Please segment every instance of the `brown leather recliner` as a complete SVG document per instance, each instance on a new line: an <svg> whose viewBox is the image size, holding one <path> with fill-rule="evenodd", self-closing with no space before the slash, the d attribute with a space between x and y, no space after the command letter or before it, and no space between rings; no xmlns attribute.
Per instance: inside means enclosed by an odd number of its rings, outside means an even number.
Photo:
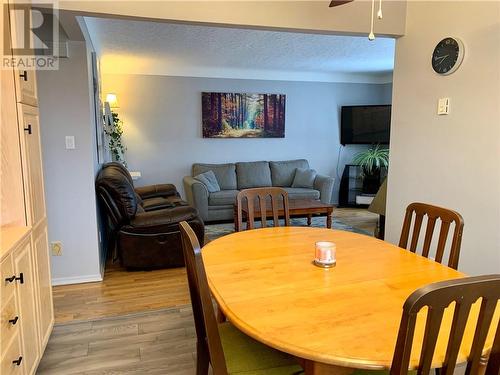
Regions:
<svg viewBox="0 0 500 375"><path fill-rule="evenodd" d="M96 190L108 219L110 239L109 244L115 248L122 266L132 269L143 269L177 267L184 265L179 227L179 222L186 221L191 225L201 244L204 238L204 225L196 210L181 199L174 185L169 184L155 185L134 189L130 175L126 169L118 163L107 163L99 173L96 180Z"/></svg>
<svg viewBox="0 0 500 375"><path fill-rule="evenodd" d="M145 211L150 211L164 208L173 207L177 205L187 205L187 202L183 201L182 200L174 184L157 184L155 185L151 185L134 188L139 204L143 207ZM103 165L101 169L112 168L123 174L133 187L133 180L128 170L120 162L111 162Z"/></svg>

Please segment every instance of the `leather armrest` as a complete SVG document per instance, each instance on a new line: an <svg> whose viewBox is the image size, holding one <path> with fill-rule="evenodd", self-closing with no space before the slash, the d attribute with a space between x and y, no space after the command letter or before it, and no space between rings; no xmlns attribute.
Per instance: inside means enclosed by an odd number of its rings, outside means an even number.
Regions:
<svg viewBox="0 0 500 375"><path fill-rule="evenodd" d="M198 218L198 213L196 209L188 206L181 206L169 209L162 209L137 213L135 217L126 225L121 228L122 231L134 233L142 233L153 234L163 232L168 232L174 230L178 230L178 223L182 221L189 221Z"/></svg>
<svg viewBox="0 0 500 375"><path fill-rule="evenodd" d="M176 188L174 184L155 184L157 185L152 185L140 187L135 188L136 193L143 199L151 198L156 197L162 197L166 196L179 195Z"/></svg>

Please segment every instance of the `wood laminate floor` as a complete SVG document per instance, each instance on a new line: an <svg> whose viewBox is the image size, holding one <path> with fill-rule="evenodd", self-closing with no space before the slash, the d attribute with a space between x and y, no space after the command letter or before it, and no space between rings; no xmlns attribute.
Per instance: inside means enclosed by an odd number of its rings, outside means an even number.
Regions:
<svg viewBox="0 0 500 375"><path fill-rule="evenodd" d="M370 212L365 209L353 208L336 208L333 213L334 217L335 217L346 224L358 229L362 230L373 235L375 232L377 226L379 215Z"/></svg>
<svg viewBox="0 0 500 375"><path fill-rule="evenodd" d="M149 311L186 305L190 303L190 299L186 279L185 269L181 268L150 271L140 271L128 272L117 265L107 264L103 282L57 286L53 288L56 324L74 321L85 321L140 312ZM363 209L338 208L334 210L334 216L343 222L353 227L373 233L377 222L378 216Z"/></svg>
<svg viewBox="0 0 500 375"><path fill-rule="evenodd" d="M141 313L86 322L59 324L55 326L43 357L37 372L38 375L85 375L150 374L191 375L195 373L195 363L196 353L194 323L190 306L164 310Z"/></svg>

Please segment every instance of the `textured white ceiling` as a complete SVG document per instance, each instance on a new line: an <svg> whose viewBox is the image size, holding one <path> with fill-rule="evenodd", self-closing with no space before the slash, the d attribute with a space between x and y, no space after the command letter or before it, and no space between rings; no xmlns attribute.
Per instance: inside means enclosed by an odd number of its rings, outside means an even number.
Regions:
<svg viewBox="0 0 500 375"><path fill-rule="evenodd" d="M118 73L237 78L299 80L312 81L350 81L359 82L372 81L389 82L392 73L394 56L394 39L378 38L371 43L366 37L320 35L258 30L250 30L192 25L84 17L93 43L101 59L101 68L104 73Z"/></svg>

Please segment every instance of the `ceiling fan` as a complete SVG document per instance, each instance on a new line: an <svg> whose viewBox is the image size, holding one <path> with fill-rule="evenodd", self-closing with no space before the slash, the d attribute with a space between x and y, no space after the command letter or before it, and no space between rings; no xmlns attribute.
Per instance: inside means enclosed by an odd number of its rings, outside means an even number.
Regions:
<svg viewBox="0 0 500 375"><path fill-rule="evenodd" d="M353 1L355 0L331 0L329 7L334 7L342 5Z"/></svg>
<svg viewBox="0 0 500 375"><path fill-rule="evenodd" d="M375 35L373 31L374 10L375 6L375 0L371 0L371 21L370 32L368 38L371 41L375 39ZM331 0L329 5L330 9L332 7L340 6L355 1L353 0ZM379 4L379 8L377 13L377 17L378 19L382 19L383 18L382 13L382 0L378 0Z"/></svg>

